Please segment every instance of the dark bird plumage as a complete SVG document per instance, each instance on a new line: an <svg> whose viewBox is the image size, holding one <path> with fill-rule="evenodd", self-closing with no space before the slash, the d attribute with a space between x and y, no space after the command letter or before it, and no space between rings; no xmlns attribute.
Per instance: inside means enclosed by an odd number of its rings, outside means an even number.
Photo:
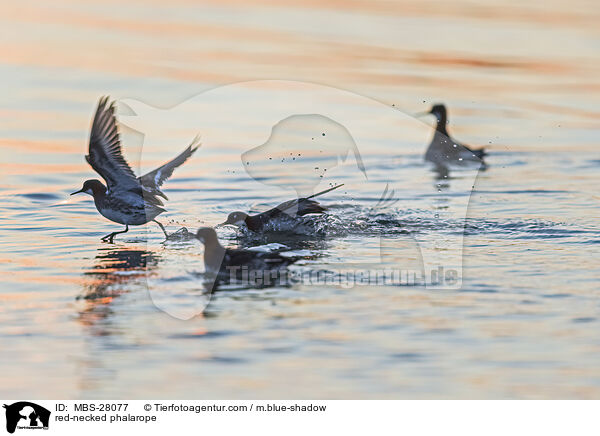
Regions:
<svg viewBox="0 0 600 436"><path fill-rule="evenodd" d="M435 133L426 152L425 159L438 165L445 166L449 164L453 164L467 162L477 162L485 165L483 159L487 154L484 148L473 149L453 139L449 134L447 130L447 126L448 120L446 107L442 104L435 104L427 114L431 114L435 116L437 121Z"/></svg>
<svg viewBox="0 0 600 436"><path fill-rule="evenodd" d="M196 238L205 245L204 258L204 263L207 272L219 275L223 278L228 278L232 276L239 278L243 268L247 271L260 272L265 272L285 268L298 259L283 256L277 252L266 252L243 249L238 249L224 248L219 241L216 232L213 228L205 227L198 230L196 234Z"/></svg>
<svg viewBox="0 0 600 436"><path fill-rule="evenodd" d="M165 180L172 175L174 169L185 162L198 148L198 138L195 138L191 145L178 156L162 166L140 177L136 177L123 155L115 114L114 102L108 105L108 97L102 97L99 102L93 121L90 137L88 155L84 156L89 165L106 181L106 186L100 181L95 179L86 181L81 190L73 193L86 193L93 196L96 207L103 216L112 221L126 225L126 229L121 232L115 232L105 236L103 240L113 241L115 235L127 232L129 225L141 225L151 221L157 222L167 237L165 229L155 218L164 211L163 204L159 196L167 199L166 195L159 189Z"/></svg>
<svg viewBox="0 0 600 436"><path fill-rule="evenodd" d="M219 226L228 225L241 226L245 225L250 230L254 232L262 232L268 224L272 224L276 221L292 221L309 214L321 214L328 209L321 205L317 201L311 199L329 192L344 185L340 184L305 198L301 198L287 201L265 212L254 215L250 215L244 212L239 211L230 213L226 221Z"/></svg>

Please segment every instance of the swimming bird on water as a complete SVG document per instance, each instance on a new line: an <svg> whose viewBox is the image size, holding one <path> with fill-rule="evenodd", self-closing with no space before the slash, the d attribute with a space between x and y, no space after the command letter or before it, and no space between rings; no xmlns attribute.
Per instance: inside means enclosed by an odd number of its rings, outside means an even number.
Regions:
<svg viewBox="0 0 600 436"><path fill-rule="evenodd" d="M305 198L301 198L287 201L265 212L254 215L250 215L244 212L239 211L230 213L226 221L218 226L231 225L239 227L245 226L250 230L254 232L261 232L269 225L274 226L287 227L295 225L300 217L310 214L321 214L327 210L316 201L312 199L343 186L343 184L340 184Z"/></svg>
<svg viewBox="0 0 600 436"><path fill-rule="evenodd" d="M425 155L425 160L435 163L436 165L443 166L450 164L473 162L479 163L485 165L483 159L486 154L484 148L474 149L458 142L449 136L447 129L447 112L446 107L442 104L436 104L427 112L419 114L419 116L431 114L435 116L437 120L436 130Z"/></svg>
<svg viewBox="0 0 600 436"><path fill-rule="evenodd" d="M106 181L106 186L98 179L86 180L80 190L70 194L85 193L91 195L100 214L112 221L125 225L125 230L108 234L101 239L112 243L115 235L128 232L130 225L142 225L152 221L159 225L166 237L169 237L164 226L154 219L165 210L160 197L167 200L166 196L160 189L165 180L171 176L175 168L184 163L197 149L199 144L197 138L177 157L158 168L140 177L136 177L130 166L123 157L119 133L116 122L114 101L108 105L108 97L102 97L99 102L92 125L89 144L89 154L85 156L87 162Z"/></svg>
<svg viewBox="0 0 600 436"><path fill-rule="evenodd" d="M260 272L276 270L284 268L299 259L297 258L286 257L276 252L266 252L243 249L236 249L226 248L221 245L219 241L215 230L209 227L199 228L196 234L196 238L205 245L204 258L205 270L210 273L228 277L233 275L239 277L244 267L248 271Z"/></svg>

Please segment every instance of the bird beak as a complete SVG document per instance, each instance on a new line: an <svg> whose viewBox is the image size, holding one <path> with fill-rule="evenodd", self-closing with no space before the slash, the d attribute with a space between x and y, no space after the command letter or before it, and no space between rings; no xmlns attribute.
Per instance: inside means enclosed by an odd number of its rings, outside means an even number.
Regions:
<svg viewBox="0 0 600 436"><path fill-rule="evenodd" d="M432 113L429 111L425 112L423 112L415 113L413 116L418 118L424 116L429 115Z"/></svg>
<svg viewBox="0 0 600 436"><path fill-rule="evenodd" d="M76 194L84 192L82 188L81 190L74 192L70 194L71 196Z"/></svg>

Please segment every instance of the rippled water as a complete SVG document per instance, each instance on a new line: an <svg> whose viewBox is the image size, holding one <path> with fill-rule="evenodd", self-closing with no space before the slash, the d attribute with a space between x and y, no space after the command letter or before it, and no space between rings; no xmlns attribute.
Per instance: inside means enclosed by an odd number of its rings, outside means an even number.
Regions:
<svg viewBox="0 0 600 436"><path fill-rule="evenodd" d="M186 2L96 6L64 1L52 9L28 8L27 2L3 6L1 40L9 45L0 64L0 77L9 85L0 98L0 272L1 396L108 398L130 397L258 398L598 398L600 391L598 278L600 240L598 178L600 163L598 118L598 12L593 2L572 2L566 12L560 2L526 7L513 2L354 2L346 10L333 4L259 3L251 7L235 2L199 6ZM336 270L356 264L419 269L429 255L462 260L462 285L457 289L386 285L353 286L292 284L258 289L229 285L214 294L204 311L202 246L194 241L162 241L160 229L152 224L118 236L113 245L101 243L100 236L121 228L100 217L89 198L68 198L93 173L84 160L90 121L98 96L108 94L121 99L139 116L120 111L126 155L136 168L150 169L182 150L196 133L202 133L203 147L165 184L168 212L160 216L170 232L218 224L233 210L261 210L296 196L298 175L308 191L343 182L346 186L321 198L331 213L319 221L319 237L280 236L255 240L237 239L233 230L220 230L221 240L229 246L280 242L304 257L294 271ZM271 82L255 82L230 94L203 92L218 86L261 78L308 82L350 91L356 98L335 100L330 110L359 119L374 113L373 105L389 108L390 119L365 119L362 126L350 126L368 177L355 166L355 155L310 175L295 165L323 166L323 157L309 153L293 161L245 160L246 154L267 141L278 116L272 108L284 101L300 115L313 99L288 98L289 87L276 90ZM461 170L441 178L421 161L433 122L405 115L426 109L434 100L448 103L451 132L469 144L491 146L488 170ZM394 204L380 205L385 186L393 190ZM314 135L332 126L317 118ZM427 254L421 245L443 241ZM186 100L191 103L166 111L149 107L167 108Z"/></svg>

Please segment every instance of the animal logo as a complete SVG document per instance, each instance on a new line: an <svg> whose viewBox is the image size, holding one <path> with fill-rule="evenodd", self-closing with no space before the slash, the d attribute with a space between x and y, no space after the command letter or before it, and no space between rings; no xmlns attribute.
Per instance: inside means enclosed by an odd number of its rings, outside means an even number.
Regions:
<svg viewBox="0 0 600 436"><path fill-rule="evenodd" d="M6 428L9 433L14 433L16 429L48 429L51 412L43 407L31 402L22 401L8 405L4 405L6 417Z"/></svg>

